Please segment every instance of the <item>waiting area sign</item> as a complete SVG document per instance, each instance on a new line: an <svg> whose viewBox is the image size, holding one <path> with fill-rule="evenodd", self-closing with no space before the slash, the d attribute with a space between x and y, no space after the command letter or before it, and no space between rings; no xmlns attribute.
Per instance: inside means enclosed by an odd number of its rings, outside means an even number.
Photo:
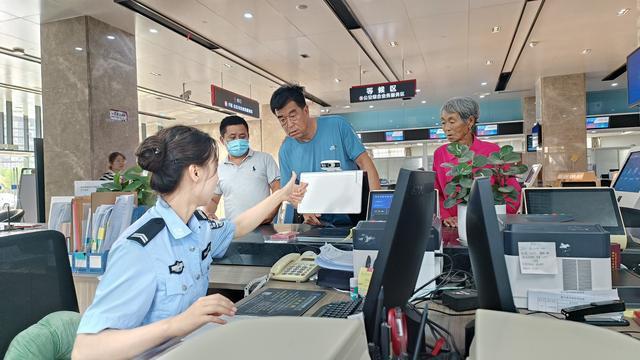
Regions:
<svg viewBox="0 0 640 360"><path fill-rule="evenodd" d="M260 117L259 103L257 101L211 84L211 95L212 105L217 106L256 118Z"/></svg>
<svg viewBox="0 0 640 360"><path fill-rule="evenodd" d="M354 86L350 88L350 102L352 103L373 101L395 99L413 98L416 93L416 79L411 80L405 80L401 81L375 84Z"/></svg>

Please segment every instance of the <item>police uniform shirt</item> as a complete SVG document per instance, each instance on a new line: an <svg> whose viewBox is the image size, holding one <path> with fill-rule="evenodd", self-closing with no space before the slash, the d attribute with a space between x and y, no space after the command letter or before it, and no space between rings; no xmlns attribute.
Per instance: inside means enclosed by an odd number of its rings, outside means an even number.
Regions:
<svg viewBox="0 0 640 360"><path fill-rule="evenodd" d="M231 222L210 221L200 212L196 212L186 225L168 204L159 197L157 203L123 233L114 244L108 256L107 268L97 288L94 300L83 316L78 329L78 333L97 333L106 329L129 329L152 323L182 313L199 298L206 295L209 279L209 268L212 258L222 256L226 251L235 233L235 225Z"/></svg>

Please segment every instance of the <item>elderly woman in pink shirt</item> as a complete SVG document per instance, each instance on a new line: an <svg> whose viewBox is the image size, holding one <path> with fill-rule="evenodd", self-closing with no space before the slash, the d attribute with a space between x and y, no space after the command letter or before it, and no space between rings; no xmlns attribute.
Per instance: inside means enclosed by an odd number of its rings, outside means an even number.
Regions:
<svg viewBox="0 0 640 360"><path fill-rule="evenodd" d="M475 100L469 97L457 97L448 100L441 108L441 124L449 142L453 142L467 145L475 154L488 156L492 153L500 150L499 146L492 143L479 140L474 134L473 129L479 117L479 105ZM445 226L453 227L457 227L457 207L453 207L448 209L444 207L444 203L445 197L444 188L449 181L453 178L446 175L449 169L441 166L444 163L457 163L457 159L447 151L447 143L437 149L434 153L433 166L433 171L436 172L436 181L435 185L441 195L439 200L441 217ZM507 198L507 213L515 213L519 207L519 195L515 202ZM520 193L521 189L515 177L508 180L508 184L514 187Z"/></svg>

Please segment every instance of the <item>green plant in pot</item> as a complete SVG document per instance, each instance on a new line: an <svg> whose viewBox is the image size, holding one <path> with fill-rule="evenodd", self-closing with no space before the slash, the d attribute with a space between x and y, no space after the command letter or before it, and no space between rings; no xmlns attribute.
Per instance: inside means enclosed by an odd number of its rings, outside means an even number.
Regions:
<svg viewBox="0 0 640 360"><path fill-rule="evenodd" d="M443 167L450 168L446 175L452 177L451 181L446 184L444 191L446 198L444 202L445 209L458 205L458 228L460 240L466 240L466 207L474 178L482 176L493 177L494 182L492 186L495 205L507 205L507 198L517 201L518 191L507 183L509 178L527 171L527 165L514 165L521 160L521 155L513 151L513 146L505 145L498 151L493 153L488 157L476 154L466 145L452 143L447 146L447 151L457 159L459 163L442 163Z"/></svg>
<svg viewBox="0 0 640 360"><path fill-rule="evenodd" d="M126 170L122 173L116 172L113 181L102 185L101 187L96 190L99 192L137 192L137 196L138 204L141 205L153 206L155 204L156 196L150 186L150 175L145 173L139 166L135 166Z"/></svg>

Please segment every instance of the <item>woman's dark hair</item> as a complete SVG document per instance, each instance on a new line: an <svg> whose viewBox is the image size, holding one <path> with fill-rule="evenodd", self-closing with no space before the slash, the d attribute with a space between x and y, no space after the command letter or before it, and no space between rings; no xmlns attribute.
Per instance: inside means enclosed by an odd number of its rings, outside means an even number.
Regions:
<svg viewBox="0 0 640 360"><path fill-rule="evenodd" d="M275 111L284 108L290 101L294 101L300 108L304 108L306 106L306 102L304 94L304 88L300 86L296 85L284 85L277 89L272 95L270 102L270 107L273 114L275 114Z"/></svg>
<svg viewBox="0 0 640 360"><path fill-rule="evenodd" d="M233 116L228 116L224 118L220 124L219 131L220 129L220 135L224 137L225 133L226 133L226 129L228 126L237 125L244 125L247 130L248 131L249 131L248 122L247 124L246 120L241 117L236 115L231 115Z"/></svg>
<svg viewBox="0 0 640 360"><path fill-rule="evenodd" d="M113 152L108 155L109 167L110 170L112 166L117 157L120 156L125 160L126 160L126 158L123 153L117 152Z"/></svg>
<svg viewBox="0 0 640 360"><path fill-rule="evenodd" d="M214 139L204 132L189 126L178 125L160 130L157 134L147 138L141 143L136 152L137 160L142 169L152 172L150 184L152 189L162 194L170 193L175 190L179 183L184 169L193 164L202 166L214 156L217 160L217 148Z"/></svg>

